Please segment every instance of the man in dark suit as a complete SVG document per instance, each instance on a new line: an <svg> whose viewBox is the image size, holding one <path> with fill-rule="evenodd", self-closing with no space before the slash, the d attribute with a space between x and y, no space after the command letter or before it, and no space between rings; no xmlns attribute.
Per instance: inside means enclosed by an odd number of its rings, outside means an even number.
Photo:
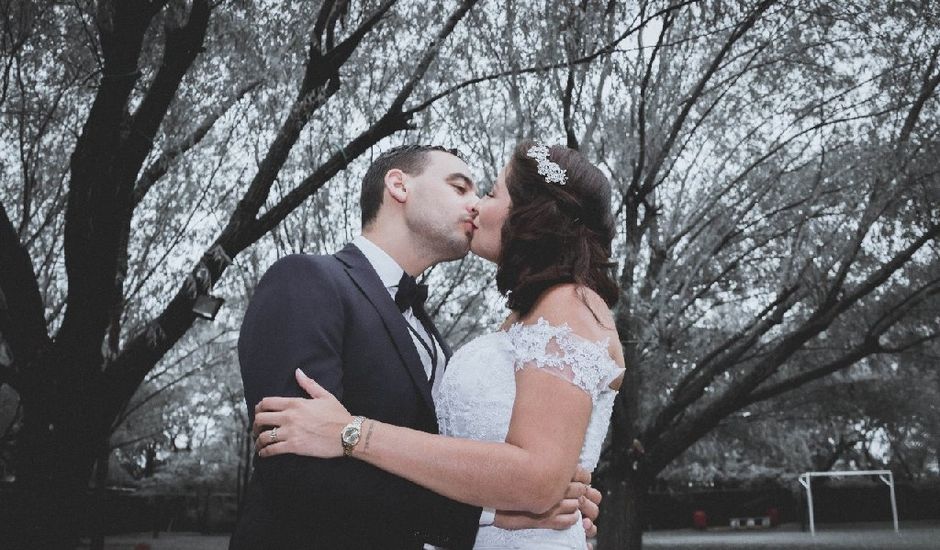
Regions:
<svg viewBox="0 0 940 550"><path fill-rule="evenodd" d="M336 396L353 414L433 433L438 431L432 393L451 353L422 306L427 290L415 284L414 277L436 263L462 258L469 250L477 194L467 166L453 151L433 146L408 146L390 150L376 159L363 180L361 200L363 234L334 255L293 255L278 260L263 276L245 314L239 341L239 356L249 415L254 420L255 405L266 396L307 397L295 381L294 371L297 367ZM325 460L292 455L257 460L240 519L230 544L230 549L420 549L427 543L446 548L471 548L479 525L494 522L494 512L455 502L365 463L347 458ZM359 437L357 425L344 430L345 445L354 447Z"/></svg>

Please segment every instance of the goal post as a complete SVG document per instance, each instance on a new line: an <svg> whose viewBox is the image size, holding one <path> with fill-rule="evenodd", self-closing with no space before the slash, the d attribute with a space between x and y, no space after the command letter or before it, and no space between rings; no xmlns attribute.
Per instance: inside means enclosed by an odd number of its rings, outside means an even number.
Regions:
<svg viewBox="0 0 940 550"><path fill-rule="evenodd" d="M895 533L899 533L898 517L893 474L890 470L867 470L865 471L839 471L817 472L805 472L799 475L799 482L804 488L806 493L811 534L815 537L815 529L814 508L811 479L815 477L836 477L859 476L876 476L889 487L893 522L894 529Z"/></svg>

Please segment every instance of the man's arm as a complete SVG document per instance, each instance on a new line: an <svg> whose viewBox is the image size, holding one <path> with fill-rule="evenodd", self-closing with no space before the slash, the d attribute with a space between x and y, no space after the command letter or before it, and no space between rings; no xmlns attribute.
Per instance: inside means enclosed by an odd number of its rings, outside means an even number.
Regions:
<svg viewBox="0 0 940 550"><path fill-rule="evenodd" d="M255 405L265 396L304 397L294 378L294 369L299 368L342 400L344 309L331 276L314 257L295 255L281 259L272 266L259 284L244 319L239 342L239 355L249 412L253 420ZM350 458L320 459L293 455L259 459L257 467L266 492L277 504L279 514L290 514L299 520L333 512L338 514L361 513L385 519L388 525L410 526L419 537L441 546L472 546L478 523L479 509L447 499L396 476Z"/></svg>

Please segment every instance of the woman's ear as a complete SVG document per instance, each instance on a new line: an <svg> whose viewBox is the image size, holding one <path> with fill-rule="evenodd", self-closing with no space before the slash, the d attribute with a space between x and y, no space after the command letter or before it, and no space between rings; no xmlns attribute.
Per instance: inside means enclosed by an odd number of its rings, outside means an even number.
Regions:
<svg viewBox="0 0 940 550"><path fill-rule="evenodd" d="M385 175L384 180L385 188L394 200L400 203L406 202L407 192L405 181L405 173L399 169L390 169Z"/></svg>

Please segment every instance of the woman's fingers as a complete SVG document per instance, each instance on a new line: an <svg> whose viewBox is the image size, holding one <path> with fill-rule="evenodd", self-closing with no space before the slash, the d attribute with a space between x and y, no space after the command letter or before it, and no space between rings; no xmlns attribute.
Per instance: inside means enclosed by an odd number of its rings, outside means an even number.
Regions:
<svg viewBox="0 0 940 550"><path fill-rule="evenodd" d="M283 427L278 427L261 431L255 439L256 449L260 450L266 447L279 443L285 442L288 438L288 430Z"/></svg>
<svg viewBox="0 0 940 550"><path fill-rule="evenodd" d="M266 397L257 404L252 430L259 456L263 457L286 453L323 458L342 456L342 448L338 436L342 430L352 419L345 407L328 392L312 380L306 377L298 369L296 373L297 381L313 398ZM282 445L284 441L289 441L289 445Z"/></svg>
<svg viewBox="0 0 940 550"><path fill-rule="evenodd" d="M303 390L312 398L319 398L334 397L330 392L325 389L310 377L306 376L300 368L296 368L295 371L295 378Z"/></svg>
<svg viewBox="0 0 940 550"><path fill-rule="evenodd" d="M256 415L252 427L253 436L257 438L261 432L274 426L280 426L288 423L287 415L283 412L261 412Z"/></svg>
<svg viewBox="0 0 940 550"><path fill-rule="evenodd" d="M267 445L259 450L258 453L259 457L268 457L276 455L285 454L291 452L286 441L281 441Z"/></svg>
<svg viewBox="0 0 940 550"><path fill-rule="evenodd" d="M255 414L266 411L271 412L282 411L287 409L297 401L301 401L303 398L273 397L264 397L255 407Z"/></svg>
<svg viewBox="0 0 940 550"><path fill-rule="evenodd" d="M294 406L300 405L303 401L307 401L309 398L285 397L272 396L263 398L255 407L255 413L283 411ZM321 386L315 381L304 374L300 368L295 369L295 379L301 387L312 398L335 398L332 393Z"/></svg>

